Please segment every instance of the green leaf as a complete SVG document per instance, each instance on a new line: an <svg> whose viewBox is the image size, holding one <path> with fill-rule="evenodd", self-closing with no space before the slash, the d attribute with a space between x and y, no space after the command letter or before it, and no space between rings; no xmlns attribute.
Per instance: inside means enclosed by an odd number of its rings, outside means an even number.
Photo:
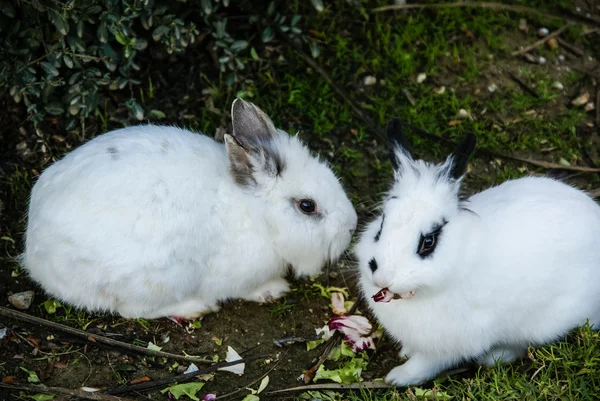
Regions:
<svg viewBox="0 0 600 401"><path fill-rule="evenodd" d="M201 0L201 6L204 13L204 14L209 15L212 13L212 1L210 0Z"/></svg>
<svg viewBox="0 0 600 401"><path fill-rule="evenodd" d="M26 396L36 401L49 401L54 399L55 398L55 394L34 394L36 395Z"/></svg>
<svg viewBox="0 0 600 401"><path fill-rule="evenodd" d="M44 307L48 314L52 314L56 313L57 308L61 307L62 305L58 301L51 299L47 299L43 304Z"/></svg>
<svg viewBox="0 0 600 401"><path fill-rule="evenodd" d="M265 29L262 34L262 41L265 43L267 43L271 41L274 37L274 33L272 28L270 27L265 28Z"/></svg>
<svg viewBox="0 0 600 401"><path fill-rule="evenodd" d="M322 12L324 10L324 6L322 0L311 0L313 6L318 12Z"/></svg>
<svg viewBox="0 0 600 401"><path fill-rule="evenodd" d="M117 31L115 34L115 38L120 44L125 45L127 44L127 40L123 34L121 32Z"/></svg>
<svg viewBox="0 0 600 401"><path fill-rule="evenodd" d="M254 47L252 47L250 51L250 53L251 57L255 60L260 60L260 59Z"/></svg>
<svg viewBox="0 0 600 401"><path fill-rule="evenodd" d="M318 58L320 54L320 46L316 43L312 42L314 43L310 43L311 54L313 58Z"/></svg>
<svg viewBox="0 0 600 401"><path fill-rule="evenodd" d="M72 58L68 55L64 54L63 56L63 60L65 64L68 68L73 68L74 64Z"/></svg>
<svg viewBox="0 0 600 401"><path fill-rule="evenodd" d="M242 401L259 401L260 399L259 397L253 394L249 394L244 398L243 397Z"/></svg>
<svg viewBox="0 0 600 401"><path fill-rule="evenodd" d="M191 399L195 401L200 401L196 394L201 390L205 383L201 382L189 382L191 383L176 384L169 387L160 391L165 394L167 391L171 393L175 399L178 399L184 395Z"/></svg>
<svg viewBox="0 0 600 401"><path fill-rule="evenodd" d="M153 117L160 119L162 119L166 117L166 114L159 110L153 109L150 111L150 115ZM196 321L191 325L195 328L201 328L195 326L194 323L198 322Z"/></svg>
<svg viewBox="0 0 600 401"><path fill-rule="evenodd" d="M34 371L29 370L23 367L20 367L20 369L27 373L28 373L28 382L31 383L39 383L41 382L36 372Z"/></svg>
<svg viewBox="0 0 600 401"><path fill-rule="evenodd" d="M108 39L108 32L106 24L106 22L102 20L98 27L97 32L97 36L100 42L102 43L106 43Z"/></svg>
<svg viewBox="0 0 600 401"><path fill-rule="evenodd" d="M156 345L151 342L149 342L147 346L148 349L156 351L161 351L162 348ZM138 106L136 102L132 107Z"/></svg>
<svg viewBox="0 0 600 401"><path fill-rule="evenodd" d="M68 34L69 30L69 25L63 16L61 15L57 12L51 9L50 13L50 17L51 21L55 26L57 30L62 36L66 36Z"/></svg>
<svg viewBox="0 0 600 401"><path fill-rule="evenodd" d="M54 102L47 104L44 108L47 113L53 115L62 115L64 112L64 108L61 103L57 102Z"/></svg>
<svg viewBox="0 0 600 401"><path fill-rule="evenodd" d="M56 67L52 64L48 62L41 62L40 65L42 68L46 73L47 74L52 77L55 77L59 75L59 72Z"/></svg>
<svg viewBox="0 0 600 401"><path fill-rule="evenodd" d="M327 340L322 339L318 339L320 340L309 341L306 343L307 347L307 351L314 349L325 342Z"/></svg>
<svg viewBox="0 0 600 401"><path fill-rule="evenodd" d="M362 370L367 366L367 361L361 358L353 358L340 368L333 370L329 370L325 369L324 365L321 365L315 375L314 381L321 380L331 380L338 383L350 384L351 383L360 382Z"/></svg>
<svg viewBox="0 0 600 401"><path fill-rule="evenodd" d="M412 388L414 389L412 389L416 397L420 399L433 400L441 399L442 400L447 400L451 398L453 398L446 393L441 391L435 391L435 392L430 389Z"/></svg>
<svg viewBox="0 0 600 401"><path fill-rule="evenodd" d="M167 26L161 25L154 29L152 36L155 41L159 41L162 37L163 36L169 32L170 28Z"/></svg>
<svg viewBox="0 0 600 401"><path fill-rule="evenodd" d="M237 52L244 49L248 46L248 42L244 40L237 40L232 43L230 47L231 50Z"/></svg>
<svg viewBox="0 0 600 401"><path fill-rule="evenodd" d="M15 18L16 16L16 12L14 7L8 2L2 1L0 7L0 11L4 14L10 18Z"/></svg>

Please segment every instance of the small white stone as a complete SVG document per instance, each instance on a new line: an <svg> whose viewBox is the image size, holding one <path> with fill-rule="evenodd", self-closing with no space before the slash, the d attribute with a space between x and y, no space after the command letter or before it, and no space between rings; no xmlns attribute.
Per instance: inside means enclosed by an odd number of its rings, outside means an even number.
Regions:
<svg viewBox="0 0 600 401"><path fill-rule="evenodd" d="M549 34L549 30L547 28L543 27L538 30L538 35L542 37L547 35Z"/></svg>
<svg viewBox="0 0 600 401"><path fill-rule="evenodd" d="M377 83L377 78L373 76L369 75L364 78L364 84L365 86L369 86L373 85Z"/></svg>
<svg viewBox="0 0 600 401"><path fill-rule="evenodd" d="M458 114L458 118L461 119L471 118L470 114L464 109L460 109Z"/></svg>
<svg viewBox="0 0 600 401"><path fill-rule="evenodd" d="M425 73L420 73L419 75L418 73L417 79L417 83L419 83L419 84L425 81L427 77Z"/></svg>
<svg viewBox="0 0 600 401"><path fill-rule="evenodd" d="M492 83L492 84L488 86L488 90L490 93L494 93L496 91L497 87L495 83Z"/></svg>
<svg viewBox="0 0 600 401"><path fill-rule="evenodd" d="M558 56L558 58L560 61L564 61L565 60L565 56L561 54L561 55Z"/></svg>
<svg viewBox="0 0 600 401"><path fill-rule="evenodd" d="M559 90L560 90L564 89L564 85L560 82L558 81L556 81L551 85L555 88Z"/></svg>
<svg viewBox="0 0 600 401"><path fill-rule="evenodd" d="M585 106L585 111L590 112L588 111L593 111L595 108L595 106L593 102L588 102Z"/></svg>
<svg viewBox="0 0 600 401"><path fill-rule="evenodd" d="M27 291L14 294L8 297L10 304L19 309L25 310L29 308L33 301L35 295L35 291L29 290L31 291Z"/></svg>
<svg viewBox="0 0 600 401"><path fill-rule="evenodd" d="M547 60L545 60L547 59L543 57L539 57L539 63L541 64L545 64Z"/></svg>

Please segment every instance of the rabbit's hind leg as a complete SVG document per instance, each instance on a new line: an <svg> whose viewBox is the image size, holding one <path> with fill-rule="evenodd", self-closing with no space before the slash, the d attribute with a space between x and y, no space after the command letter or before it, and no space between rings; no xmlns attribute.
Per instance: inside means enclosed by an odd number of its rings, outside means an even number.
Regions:
<svg viewBox="0 0 600 401"><path fill-rule="evenodd" d="M161 306L150 311L146 305L125 305L118 310L119 314L127 318L136 318L140 317L150 319L173 316L183 320L193 320L210 313L218 311L219 307L216 303L212 304L205 303L202 299L196 298L188 298L178 302Z"/></svg>
<svg viewBox="0 0 600 401"><path fill-rule="evenodd" d="M490 367L494 366L497 362L504 363L508 363L512 362L517 359L524 357L528 349L521 346L496 346L489 351L477 360L479 364L485 366Z"/></svg>

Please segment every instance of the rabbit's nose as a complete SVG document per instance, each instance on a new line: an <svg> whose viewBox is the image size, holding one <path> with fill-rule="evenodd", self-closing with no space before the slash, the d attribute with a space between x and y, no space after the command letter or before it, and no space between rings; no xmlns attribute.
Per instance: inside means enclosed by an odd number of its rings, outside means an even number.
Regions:
<svg viewBox="0 0 600 401"><path fill-rule="evenodd" d="M376 286L380 288L387 288L390 286L390 282L387 280L379 278L374 278L373 280Z"/></svg>

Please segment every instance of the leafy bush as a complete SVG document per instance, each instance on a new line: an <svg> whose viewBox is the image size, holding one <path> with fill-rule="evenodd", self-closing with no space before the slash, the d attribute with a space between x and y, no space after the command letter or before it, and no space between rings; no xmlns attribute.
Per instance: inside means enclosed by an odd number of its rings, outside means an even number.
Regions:
<svg viewBox="0 0 600 401"><path fill-rule="evenodd" d="M67 130L98 110L102 95L110 91L129 90L130 99L125 102L132 116L138 120L144 119L144 111L134 98L132 88L139 84L140 55L153 47L169 54L182 52L200 37L209 37L209 51L215 55L228 84L235 83L249 56L258 57L245 38L237 38L228 33L228 12L234 5L228 0L36 0L24 1L0 0L0 94L8 92L15 102L24 104L33 123L39 123L46 115L67 116ZM248 13L246 21L262 30L262 35L253 35L264 42L273 40L276 28L298 40L307 41L298 26L300 16L286 17L279 14L275 2L271 2L265 15ZM253 1L237 0L237 11L260 9ZM250 36L247 32L235 33Z"/></svg>

